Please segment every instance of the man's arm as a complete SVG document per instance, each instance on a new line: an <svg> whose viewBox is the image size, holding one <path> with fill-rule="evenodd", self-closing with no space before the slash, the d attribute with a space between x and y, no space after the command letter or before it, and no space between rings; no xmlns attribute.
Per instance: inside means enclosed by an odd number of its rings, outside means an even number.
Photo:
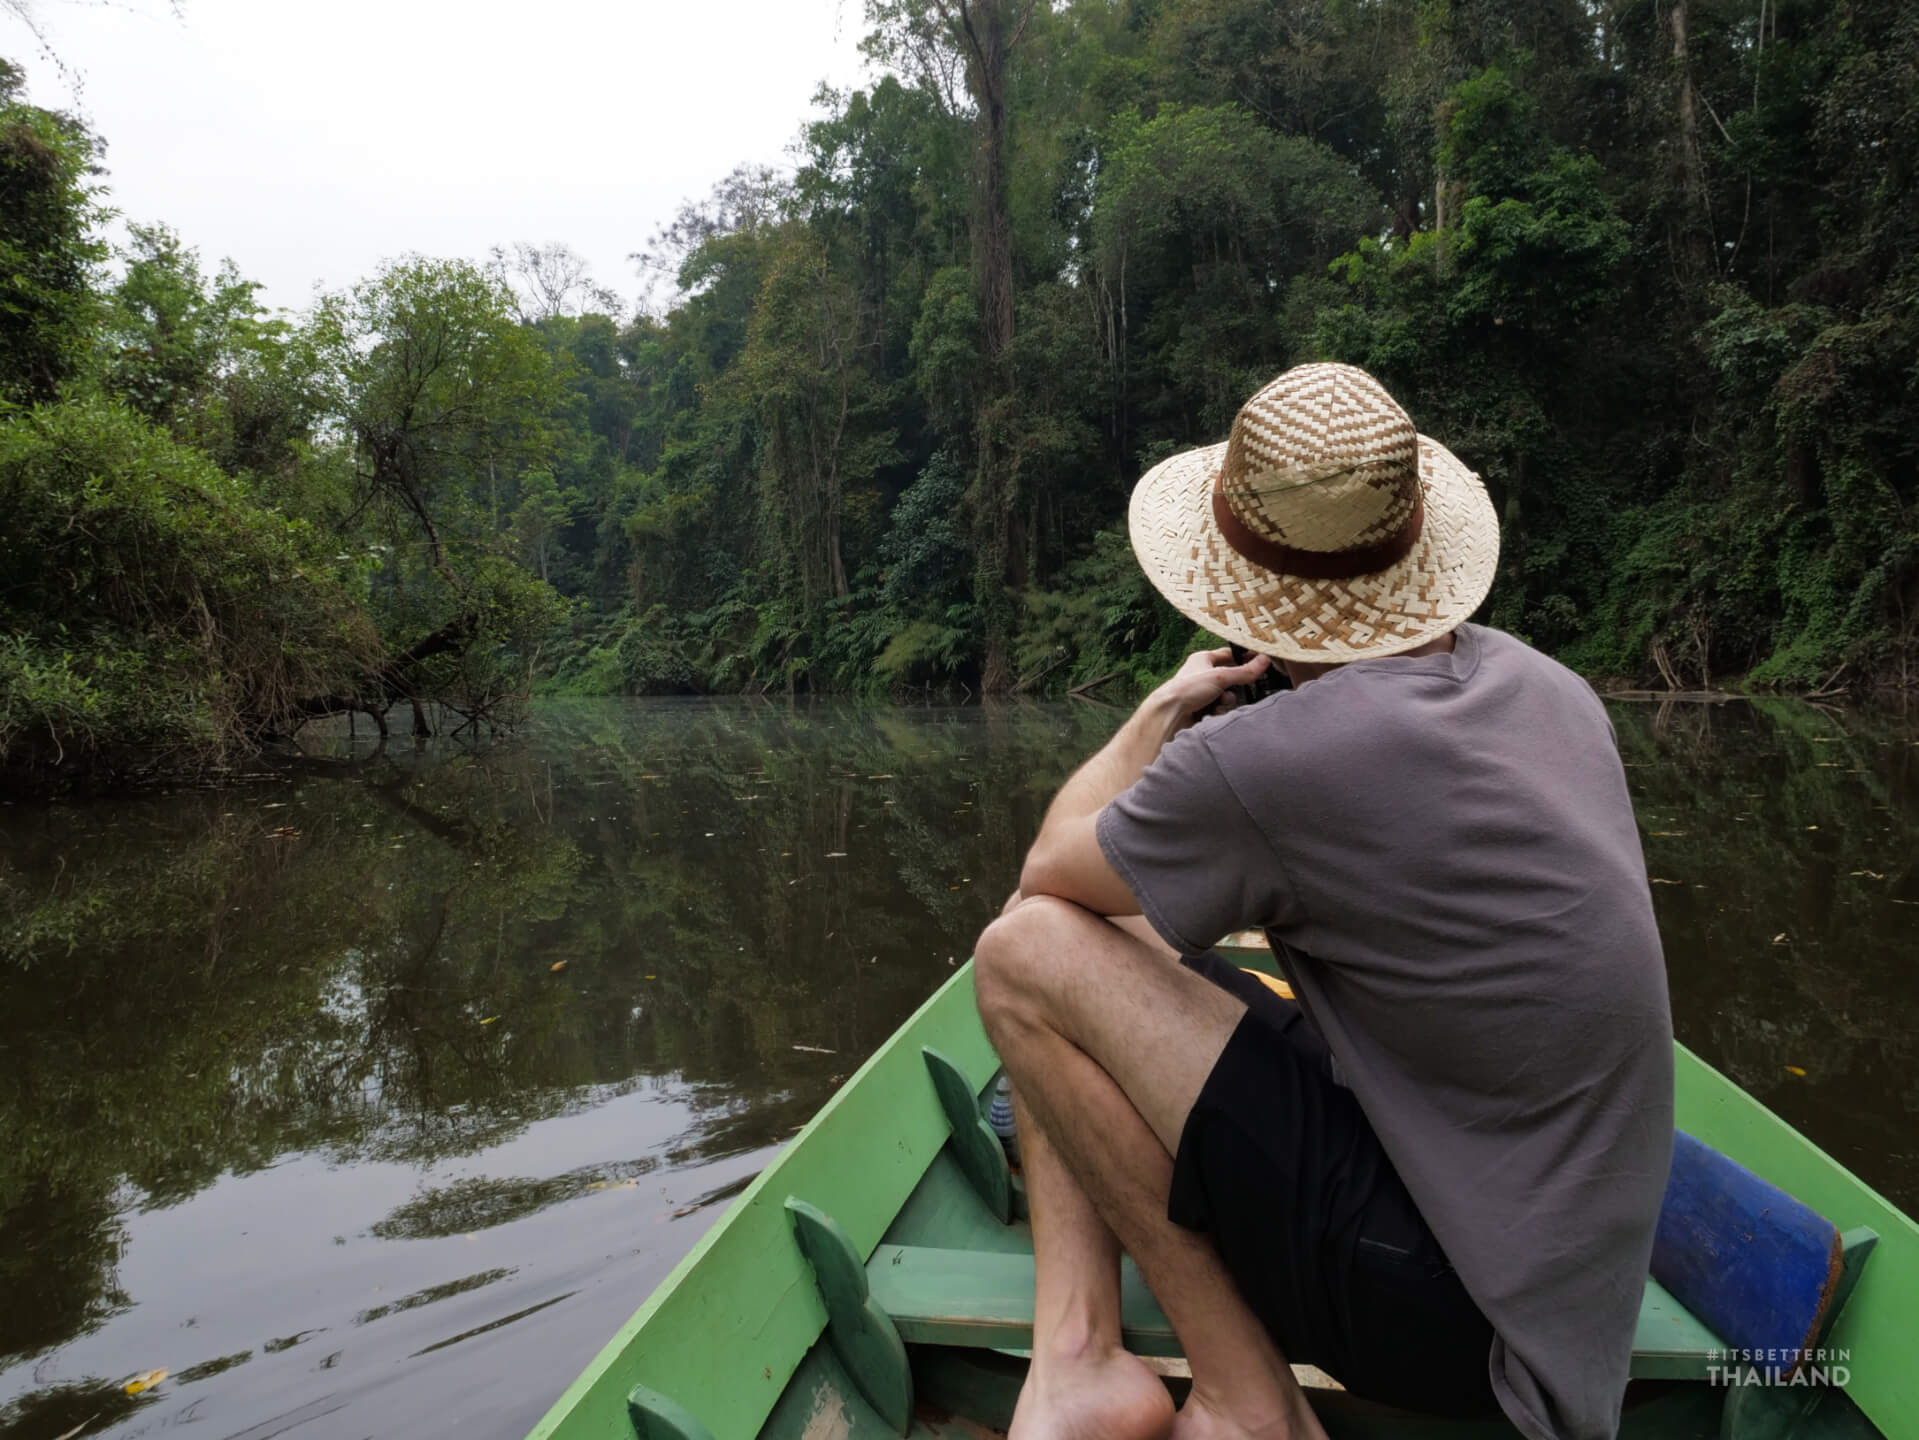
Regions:
<svg viewBox="0 0 1919 1440"><path fill-rule="evenodd" d="M1192 654L1177 673L1149 696L1115 736L1067 781L1050 805L1039 834L1025 859L1020 878L1021 896L1053 895L1105 916L1140 914L1139 904L1127 885L1108 863L1095 835L1098 815L1111 800L1132 786L1173 736L1189 726L1233 687L1248 684L1268 667L1269 658L1258 654L1247 665L1233 665L1230 648Z"/></svg>

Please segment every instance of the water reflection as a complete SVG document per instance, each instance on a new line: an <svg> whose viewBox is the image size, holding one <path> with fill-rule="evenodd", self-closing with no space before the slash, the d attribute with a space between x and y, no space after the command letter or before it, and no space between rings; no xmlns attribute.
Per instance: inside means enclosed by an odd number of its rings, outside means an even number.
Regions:
<svg viewBox="0 0 1919 1440"><path fill-rule="evenodd" d="M1919 928L1919 745L1911 721L1890 715L1842 714L1793 701L1722 706L1619 706L1614 711L1632 786L1669 965L1678 1036L1909 1213L1919 1209L1919 978L1913 971Z"/></svg>
<svg viewBox="0 0 1919 1440"><path fill-rule="evenodd" d="M608 1218L601 1240L660 1269L941 978L997 904L1050 790L1113 723L1098 709L882 712L730 705L550 706L529 742L479 755L404 752L222 793L0 815L6 965L0 967L0 1123L13 1141L0 1160L0 1432L50 1436L98 1412L90 1431L203 1386L222 1395L221 1423L272 1418L304 1391L339 1387L359 1348L340 1333L366 1324L417 1356L456 1346L579 1294L580 1237L541 1218L582 1209ZM516 1407L529 1422L644 1292L613 1288ZM224 1273L224 1294L149 1270L166 1244L189 1270ZM129 1401L111 1381L159 1365L177 1371L160 1393ZM458 1260L389 1261L436 1245L460 1248ZM325 1300L292 1303L309 1280Z"/></svg>
<svg viewBox="0 0 1919 1440"><path fill-rule="evenodd" d="M0 809L0 1329L0 1435L48 1440L91 1416L87 1435L208 1419L219 1434L449 1431L519 1434L770 1155L958 961L1009 885L1050 792L1120 717L1088 705L876 710L688 702L549 704L525 742L475 755L438 747L313 765L247 788L54 810ZM1919 1204L1914 1128L1919 991L1909 973L1919 882L1911 864L1919 791L1910 726L1786 705L1616 711L1667 941L1681 1036L1902 1204ZM156 1366L175 1372L157 1389L129 1398L119 1381Z"/></svg>

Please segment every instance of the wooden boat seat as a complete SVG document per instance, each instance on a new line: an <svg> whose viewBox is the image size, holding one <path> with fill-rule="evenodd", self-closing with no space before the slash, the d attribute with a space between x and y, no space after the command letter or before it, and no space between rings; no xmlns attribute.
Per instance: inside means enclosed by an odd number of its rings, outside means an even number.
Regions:
<svg viewBox="0 0 1919 1440"><path fill-rule="evenodd" d="M1728 1351L1761 1352L1760 1366L1788 1352L1812 1361L1854 1286L1877 1237L1870 1229L1840 1235L1831 1222L1715 1150L1682 1133L1677 1136L1674 1161L1635 1333L1631 1372L1634 1379L1709 1381L1729 1364ZM881 1244L866 1265L869 1291L906 1343L1022 1350L1032 1345L1034 1276L1031 1252L1000 1253ZM1177 1356L1183 1353L1171 1326L1129 1260L1122 1267L1122 1329L1128 1349L1146 1356Z"/></svg>
<svg viewBox="0 0 1919 1440"><path fill-rule="evenodd" d="M905 1343L1011 1350L1031 1349L1032 1339L1034 1275L1031 1253L1003 1253L880 1245L867 1266L869 1293L888 1315ZM1729 1347L1655 1281L1648 1279L1635 1337L1632 1376L1638 1378L1704 1381ZM1122 1327L1126 1348L1142 1356L1178 1357L1184 1353L1168 1321L1129 1260L1122 1267Z"/></svg>

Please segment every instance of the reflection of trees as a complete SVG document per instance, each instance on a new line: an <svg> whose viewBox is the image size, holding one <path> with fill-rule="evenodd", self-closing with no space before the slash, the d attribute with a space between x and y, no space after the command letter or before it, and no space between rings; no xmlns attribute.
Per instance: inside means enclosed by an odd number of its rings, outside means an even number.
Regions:
<svg viewBox="0 0 1919 1440"><path fill-rule="evenodd" d="M787 1138L945 974L1001 900L1049 792L1111 726L1103 712L1010 706L987 721L978 712L595 704L552 708L540 744L469 755L385 758L331 780L303 773L274 788L5 816L0 841L0 1120L12 1143L0 1153L0 1289L26 1302L5 1306L0 1355L32 1354L98 1325L125 1301L114 1288L121 1206L180 1202L226 1171L247 1172L293 1150L419 1164L496 1144L536 1118L594 1105L642 1075L677 1073L696 1122L661 1155L554 1176L483 1178L424 1192L381 1223L391 1237L473 1231L666 1165L752 1150Z"/></svg>
<svg viewBox="0 0 1919 1440"><path fill-rule="evenodd" d="M88 1433L98 1433L126 1418L158 1397L150 1394L130 1398L116 1382L91 1380L52 1386L0 1407L0 1435L28 1437L62 1436L81 1426Z"/></svg>
<svg viewBox="0 0 1919 1440"><path fill-rule="evenodd" d="M1908 1207L1919 1202L1919 1163L1909 1139L1919 1105L1919 995L1911 971L1912 936L1919 921L1919 766L1905 724L1867 714L1835 715L1804 704L1782 702L1727 706L1613 707L1652 877L1661 920L1679 1037L1896 1201Z"/></svg>

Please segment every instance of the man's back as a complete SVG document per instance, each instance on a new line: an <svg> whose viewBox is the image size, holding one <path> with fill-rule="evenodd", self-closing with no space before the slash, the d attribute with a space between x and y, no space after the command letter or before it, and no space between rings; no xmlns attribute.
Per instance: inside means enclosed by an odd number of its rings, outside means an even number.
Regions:
<svg viewBox="0 0 1919 1440"><path fill-rule="evenodd" d="M1491 1357L1494 1388L1510 1416L1532 1435L1603 1436L1614 1428L1672 1140L1672 1047L1664 969L1627 789L1602 706L1582 680L1507 635L1466 625L1451 653L1358 662L1178 737L1101 821L1101 845L1163 935L1192 952L1249 923L1269 928L1307 1012L1459 1276L1500 1337Z"/></svg>

